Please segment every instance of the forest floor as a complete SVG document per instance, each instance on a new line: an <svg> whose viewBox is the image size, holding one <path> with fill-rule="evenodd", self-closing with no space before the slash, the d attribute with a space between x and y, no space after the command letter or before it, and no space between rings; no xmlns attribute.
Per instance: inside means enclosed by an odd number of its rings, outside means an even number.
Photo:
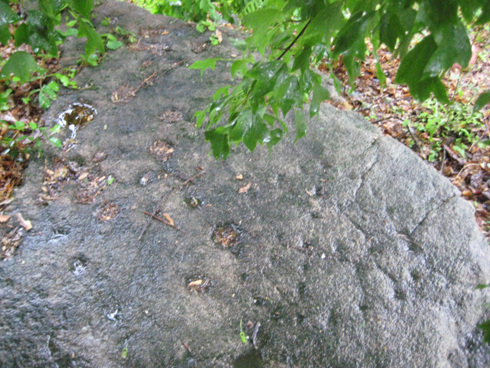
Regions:
<svg viewBox="0 0 490 368"><path fill-rule="evenodd" d="M460 190L464 198L472 202L475 206L477 222L490 240L490 110L488 106L479 112L473 112L473 105L479 94L490 89L490 27L486 26L473 31L471 35L473 54L468 68L463 69L457 64L443 78L451 104L445 105L432 98L422 103L417 101L410 95L408 86L394 84L400 61L384 47L378 51L378 58L386 77L385 85L381 85L376 73L377 58L371 53L361 65L361 76L356 79L353 88L344 88L342 92L343 103L327 101L339 109L357 111L373 124L381 128L384 134L391 136L410 148L423 159L429 162L443 175L449 178ZM340 63L333 72L344 86L348 86L348 76L345 68ZM319 69L331 74L321 64Z"/></svg>

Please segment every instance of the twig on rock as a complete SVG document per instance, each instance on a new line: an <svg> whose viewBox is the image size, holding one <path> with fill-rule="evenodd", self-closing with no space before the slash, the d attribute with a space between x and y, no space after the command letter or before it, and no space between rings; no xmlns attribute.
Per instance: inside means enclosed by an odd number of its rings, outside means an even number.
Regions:
<svg viewBox="0 0 490 368"><path fill-rule="evenodd" d="M161 222L178 230L179 230L179 228L173 224L172 224L166 220L159 217L154 214L149 213L151 212L145 211L144 213L149 216Z"/></svg>
<svg viewBox="0 0 490 368"><path fill-rule="evenodd" d="M190 182L191 182L197 178L198 177L205 173L205 170L202 171L188 179L183 182L185 183L182 183L181 188L182 188Z"/></svg>

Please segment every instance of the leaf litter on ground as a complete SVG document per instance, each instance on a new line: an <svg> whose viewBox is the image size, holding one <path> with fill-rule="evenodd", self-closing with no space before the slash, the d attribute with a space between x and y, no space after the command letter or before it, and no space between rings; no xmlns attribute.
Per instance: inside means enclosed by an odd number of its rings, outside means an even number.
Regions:
<svg viewBox="0 0 490 368"><path fill-rule="evenodd" d="M464 197L475 205L477 223L490 240L490 109L486 106L479 112L473 113L473 106L479 94L490 89L490 27L486 26L471 32L473 47L473 54L468 68L464 69L456 63L444 76L443 81L447 88L451 104L446 106L432 98L424 103L417 102L411 95L407 86L394 84L395 78L400 62L387 48L381 48L377 53L381 67L386 78L383 85L377 77L377 61L371 46L369 55L361 65L361 76L356 79L351 90L347 87L343 88L341 100L326 101L341 110L352 110L360 113L373 124L381 128L384 134L391 136L410 148L423 159L429 162L443 175L449 178L460 190ZM334 74L345 86L349 86L346 68L339 62L334 70ZM331 74L325 64L320 64L319 69L327 74Z"/></svg>

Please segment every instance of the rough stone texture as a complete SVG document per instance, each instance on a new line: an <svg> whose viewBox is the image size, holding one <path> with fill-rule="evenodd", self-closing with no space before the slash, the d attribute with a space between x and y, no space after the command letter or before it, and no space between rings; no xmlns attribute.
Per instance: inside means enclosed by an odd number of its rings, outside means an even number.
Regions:
<svg viewBox="0 0 490 368"><path fill-rule="evenodd" d="M112 175L116 180L89 204L77 204L78 183L72 180L61 191L60 199L39 205L44 165L50 168L59 151L47 150L45 157L31 163L24 186L19 189L8 213L20 213L34 224L14 258L0 264L0 366L5 367L484 367L490 366L490 347L482 343L482 332L475 327L490 316L485 304L490 299L487 290L474 290L477 284L490 282L490 249L476 226L472 206L459 197L458 190L405 147L384 136L358 116L323 106L319 117L309 122L308 135L294 146L289 138L269 154L264 147L251 154L239 147L225 163L212 159L202 133L190 123L194 109L205 107L211 91L230 80L222 70L205 73L201 83L199 73L174 64L218 55L229 57L233 52L226 39L222 45L195 54L208 36L197 34L193 27L166 17L152 16L125 3L104 3L98 10L97 24L106 16L115 24L139 33L141 27L153 27L154 35L140 40L140 50L124 48L110 53L100 67L85 69L78 78L80 86L92 87L79 92L66 91L45 116L49 123L72 102L85 101L99 110L96 119L77 131L77 145L63 156L101 175ZM113 104L111 94L125 83L133 89L156 70L159 74L127 103ZM216 244L215 228L232 223L240 238L232 248ZM157 161L149 150L157 139L175 147L170 159ZM121 211L114 219L102 222L96 217L105 203L115 203ZM177 230L143 214L160 209L176 221ZM240 341L240 320L248 336L260 322L254 345ZM188 283L196 279L211 280L203 292L189 290ZM157 118L169 110L182 113L182 119L172 123ZM97 164L91 158L101 149L108 157ZM196 209L187 204L193 196L203 202ZM187 184L184 180L198 174L199 165L206 171ZM237 191L251 182L248 192L241 194Z"/></svg>

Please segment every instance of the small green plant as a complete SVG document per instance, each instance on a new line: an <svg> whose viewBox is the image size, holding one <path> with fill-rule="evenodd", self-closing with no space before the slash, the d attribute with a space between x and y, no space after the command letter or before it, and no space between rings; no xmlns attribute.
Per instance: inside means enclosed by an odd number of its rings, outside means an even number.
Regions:
<svg viewBox="0 0 490 368"><path fill-rule="evenodd" d="M0 111L5 111L9 109L10 107L8 102L8 98L12 92L12 89L9 88L2 92L0 92Z"/></svg>
<svg viewBox="0 0 490 368"><path fill-rule="evenodd" d="M87 54L91 54L97 50L103 54L105 50L102 39L97 33L89 19L94 1L48 0L40 1L37 8L19 12L23 5L17 1L11 2L0 0L0 42L7 46L12 40L15 47L26 45L31 46L32 52L16 51L6 60L1 60L0 82L4 87L4 91L0 97L0 109L5 110L11 108L6 98L11 91L28 82L39 87L29 91L27 96L22 96L22 103L31 103L33 94L37 94L39 105L43 108L48 108L56 98L60 87L60 83L69 88L76 88L76 83L62 73L47 76L47 70L40 65L46 65L45 61L53 57L58 57L58 47L66 37L75 36L87 38L85 49ZM59 28L62 18L61 13L66 10L65 21L66 27L63 31Z"/></svg>
<svg viewBox="0 0 490 368"><path fill-rule="evenodd" d="M489 344L490 344L490 320L488 320L478 325L478 328L482 329L484 333L484 336L483 341ZM484 289L490 287L490 284L481 284L476 287L477 291L479 289Z"/></svg>
<svg viewBox="0 0 490 368"><path fill-rule="evenodd" d="M245 333L242 326L242 318L240 321L240 336L242 343L247 344L248 342L248 338Z"/></svg>
<svg viewBox="0 0 490 368"><path fill-rule="evenodd" d="M430 152L428 158L429 161L436 161L443 149L443 144L446 139L450 139L452 149L465 159L467 150L473 145L479 143L479 136L475 133L485 128L483 121L483 114L478 111L474 111L470 105L458 102L454 102L450 104L444 104L432 98L421 104L422 112L418 115L414 124L416 129L420 132L425 133L430 147Z"/></svg>
<svg viewBox="0 0 490 368"><path fill-rule="evenodd" d="M143 8L149 11L154 14L162 14L162 1L160 0L135 0L134 3Z"/></svg>
<svg viewBox="0 0 490 368"><path fill-rule="evenodd" d="M197 23L196 28L200 33L204 33L207 30L211 31L215 31L216 29L216 23L209 19L205 20L202 20Z"/></svg>
<svg viewBox="0 0 490 368"><path fill-rule="evenodd" d="M17 120L14 124L7 125L11 132L10 136L1 137L0 144L3 148L2 156L8 154L14 157L18 156L19 151L29 151L33 149L29 147L25 148L21 143L26 141L34 143L34 150L41 152L41 142L40 137L43 136L48 142L56 147L61 148L62 146L60 139L54 136L60 131L61 127L58 124L51 128L37 126L39 125L34 122L25 123ZM0 124L6 124L8 123L2 120L1 119Z"/></svg>

